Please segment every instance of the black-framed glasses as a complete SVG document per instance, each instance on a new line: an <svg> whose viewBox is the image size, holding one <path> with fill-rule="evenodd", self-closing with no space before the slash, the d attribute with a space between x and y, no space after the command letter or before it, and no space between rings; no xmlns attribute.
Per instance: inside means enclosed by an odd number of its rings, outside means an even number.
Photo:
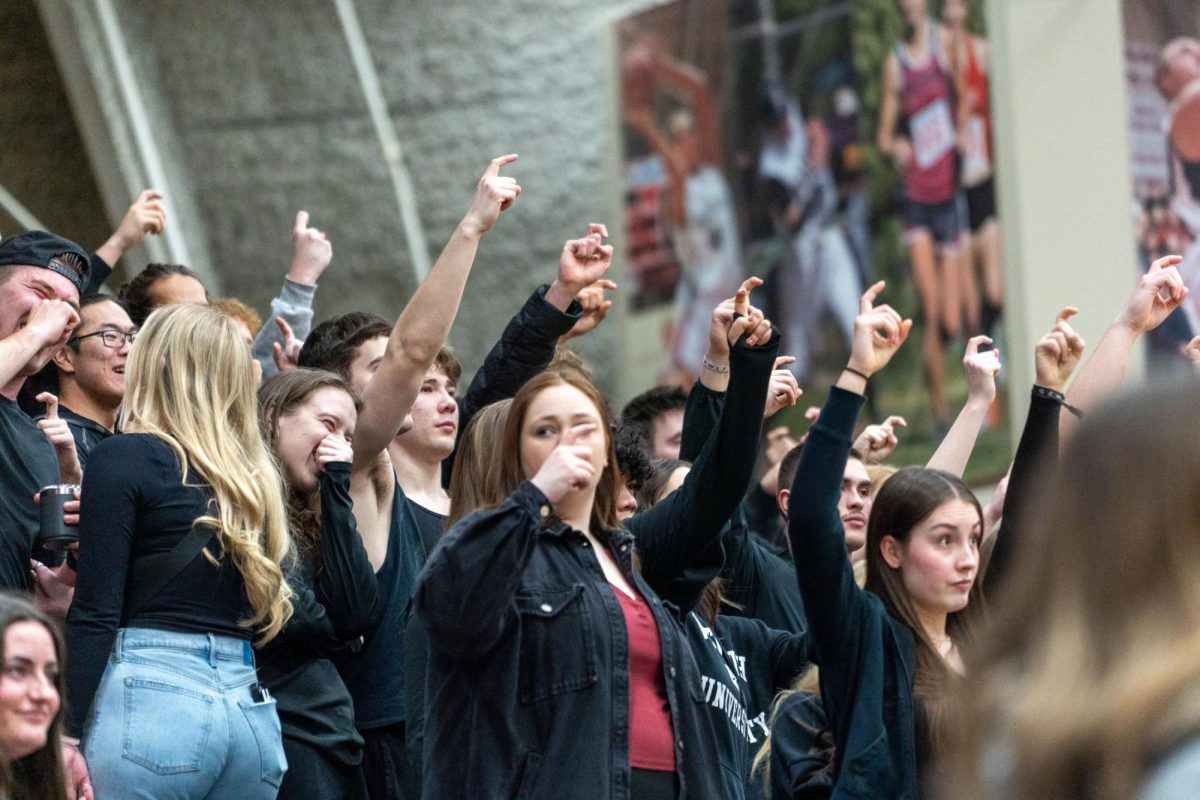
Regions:
<svg viewBox="0 0 1200 800"><path fill-rule="evenodd" d="M132 345L137 336L137 331L124 332L116 330L104 330L81 336L72 337L68 340L68 344L75 343L91 337L100 337L104 346L113 349L119 349L124 342Z"/></svg>

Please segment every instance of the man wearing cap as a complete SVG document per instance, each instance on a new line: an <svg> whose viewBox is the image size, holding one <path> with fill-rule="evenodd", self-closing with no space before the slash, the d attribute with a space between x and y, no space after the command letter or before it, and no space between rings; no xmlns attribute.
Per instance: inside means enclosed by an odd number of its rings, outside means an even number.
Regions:
<svg viewBox="0 0 1200 800"><path fill-rule="evenodd" d="M29 555L39 527L38 510L32 496L44 486L59 482L59 468L54 449L33 420L20 409L15 400L24 380L45 366L79 323L79 296L89 277L90 258L77 243L43 231L31 231L0 241L0 589L29 588L28 573Z"/></svg>

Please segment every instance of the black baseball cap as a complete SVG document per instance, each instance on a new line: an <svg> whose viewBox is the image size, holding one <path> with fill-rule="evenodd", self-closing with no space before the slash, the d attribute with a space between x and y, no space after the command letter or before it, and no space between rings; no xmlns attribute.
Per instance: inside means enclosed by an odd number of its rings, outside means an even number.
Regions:
<svg viewBox="0 0 1200 800"><path fill-rule="evenodd" d="M35 266L51 270L69 280L82 295L90 276L90 257L79 244L60 236L42 231L31 230L0 241L0 267L11 266Z"/></svg>

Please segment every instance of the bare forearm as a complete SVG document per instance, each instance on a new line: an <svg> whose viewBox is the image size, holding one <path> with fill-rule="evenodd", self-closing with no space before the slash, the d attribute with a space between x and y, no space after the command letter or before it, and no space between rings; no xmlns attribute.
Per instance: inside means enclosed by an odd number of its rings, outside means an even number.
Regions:
<svg viewBox="0 0 1200 800"><path fill-rule="evenodd" d="M1111 323L1093 352L1071 385L1066 395L1068 404L1084 411L1094 407L1105 398L1116 392L1123 383L1130 355L1139 334L1119 318ZM1061 416L1062 435L1069 435L1077 421L1074 415L1066 414Z"/></svg>
<svg viewBox="0 0 1200 800"><path fill-rule="evenodd" d="M355 465L370 463L398 433L426 372L446 338L453 323L478 246L480 234L464 223L460 223L427 276L410 299L393 328L383 360L376 375L363 392L363 410L360 414L355 440Z"/></svg>
<svg viewBox="0 0 1200 800"><path fill-rule="evenodd" d="M987 415L989 404L985 401L968 398L967 403L960 412L951 428L927 464L927 468L941 470L962 477L978 437L979 432Z"/></svg>
<svg viewBox="0 0 1200 800"><path fill-rule="evenodd" d="M0 341L0 387L7 385L17 377L28 362L37 353L41 346L37 340L23 328Z"/></svg>

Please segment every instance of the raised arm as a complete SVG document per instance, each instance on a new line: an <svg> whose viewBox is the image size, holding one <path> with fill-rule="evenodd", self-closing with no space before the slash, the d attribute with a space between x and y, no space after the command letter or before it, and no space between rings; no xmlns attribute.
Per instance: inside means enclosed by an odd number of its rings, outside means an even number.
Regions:
<svg viewBox="0 0 1200 800"><path fill-rule="evenodd" d="M93 270L85 293L97 291L119 260L129 251L138 245L147 234L160 235L165 228L166 215L162 192L154 189L147 189L142 191L126 212L114 233L96 251L92 260ZM97 257L102 262L102 266L96 263Z"/></svg>
<svg viewBox="0 0 1200 800"><path fill-rule="evenodd" d="M860 313L855 321L851 355L847 368L841 373L816 423L809 431L792 486L789 502L789 536L799 584L819 664L827 665L837 658L849 658L848 644L863 626L856 616L865 613L865 601L855 583L846 550L844 530L838 508L841 486L858 413L865 400L864 393L868 379L885 366L906 338L913 324L886 305L874 306L874 301L885 285L882 281L869 288L860 301Z"/></svg>
<svg viewBox="0 0 1200 800"><path fill-rule="evenodd" d="M986 336L976 336L969 340L963 362L968 386L968 399L951 428L927 464L928 468L942 470L961 477L964 473L980 431L996 393L996 378L1001 368L998 348L980 352L978 346L990 344L992 340Z"/></svg>
<svg viewBox="0 0 1200 800"><path fill-rule="evenodd" d="M761 426L761 415L779 339L765 319L751 329L752 314L733 321L727 336L738 343L732 348L730 365L732 378L721 417L681 487L655 506L627 521L627 527L636 536L642 563L642 575L660 593L685 570L696 556L718 542L722 530L739 505L752 476ZM749 345L752 339L760 344Z"/></svg>
<svg viewBox="0 0 1200 800"><path fill-rule="evenodd" d="M309 226L309 213L302 210L297 212L293 230L293 253L291 263L280 292L271 302L271 314L256 335L252 348L252 355L261 364L264 380L284 369L296 366L300 349L310 330L313 314L313 302L318 281L332 259L332 246L323 232Z"/></svg>
<svg viewBox="0 0 1200 800"><path fill-rule="evenodd" d="M1066 399L1068 405L1085 413L1117 390L1123 382L1130 354L1135 343L1142 334L1159 326L1187 297L1188 291L1177 269L1181 256L1170 255L1156 260L1142 277L1122 312L1110 323L1096 347L1067 392ZM1062 434L1068 437L1076 425L1075 415L1069 414L1062 418Z"/></svg>
<svg viewBox="0 0 1200 800"><path fill-rule="evenodd" d="M990 594L1002 583L1020 538L1026 515L1031 512L1030 504L1037 494L1037 481L1043 476L1042 465L1057 460L1061 410L1063 402L1062 391L1080 359L1085 347L1083 339L1073 330L1068 321L1077 311L1069 306L1060 312L1051 331L1040 339L1035 349L1036 382L1033 388L1029 413L1011 470L1006 491L1004 516L985 572L982 577L984 590Z"/></svg>
<svg viewBox="0 0 1200 800"><path fill-rule="evenodd" d="M520 187L513 178L499 176L500 168L517 160L516 154L494 158L479 181L473 201L437 260L402 312L392 331L379 369L362 394L363 408L359 416L355 435L354 466L356 470L366 469L397 435L430 366L443 343L455 318L480 239L495 223L502 211L510 207L520 193Z"/></svg>

